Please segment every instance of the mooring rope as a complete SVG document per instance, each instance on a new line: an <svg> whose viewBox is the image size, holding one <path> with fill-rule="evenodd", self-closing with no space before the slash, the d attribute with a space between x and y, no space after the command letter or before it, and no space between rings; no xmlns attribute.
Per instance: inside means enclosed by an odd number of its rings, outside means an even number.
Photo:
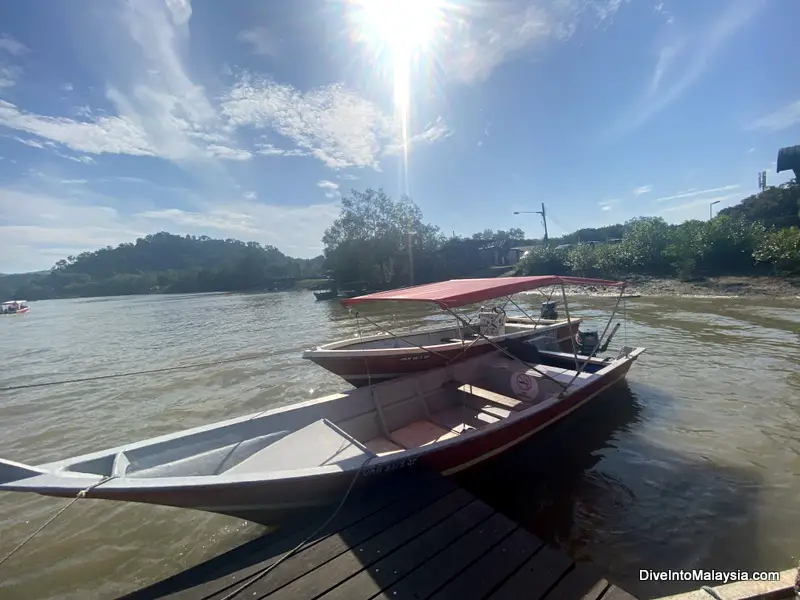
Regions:
<svg viewBox="0 0 800 600"><path fill-rule="evenodd" d="M365 459L356 472L339 504L333 512L323 524L292 549L274 562L255 574L251 579L220 599L221 600L230 600L255 582L260 580L267 575L279 565L286 560L304 549L304 546L323 531L339 514L354 487L359 476L368 463L378 455L370 455Z"/></svg>
<svg viewBox="0 0 800 600"><path fill-rule="evenodd" d="M77 383L140 375L151 374L213 366L221 364L250 361L260 358L260 356L248 356L235 358L223 359L201 363L196 363L171 367L167 367L137 371L133 371L95 376L53 381L19 385L15 386L0 387L0 392L59 385L73 383Z"/></svg>
<svg viewBox="0 0 800 600"><path fill-rule="evenodd" d="M0 560L0 567L40 533L68 509L78 500L84 497L88 492L117 477L117 475L111 475L104 478L79 492L69 503L64 506L42 525L19 544L10 552Z"/></svg>

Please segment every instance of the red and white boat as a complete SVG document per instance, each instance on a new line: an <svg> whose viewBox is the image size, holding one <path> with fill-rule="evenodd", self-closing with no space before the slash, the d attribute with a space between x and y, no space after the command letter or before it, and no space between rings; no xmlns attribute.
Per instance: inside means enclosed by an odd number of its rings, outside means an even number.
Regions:
<svg viewBox="0 0 800 600"><path fill-rule="evenodd" d="M507 316L503 307L481 307L477 325L459 324L420 330L407 334L385 333L331 342L305 351L302 357L341 377L356 388L411 374L420 373L492 351L495 343L501 346L524 342L532 343L541 349L571 352L574 338L579 330L581 319L559 319L554 302L544 302L539 317L523 316ZM557 281L552 277L514 277L516 278L459 279L376 293L342 300L342 305L351 307L367 303L410 302L434 303L444 310L511 296L522 291L553 285ZM361 319L370 320L362 314Z"/></svg>
<svg viewBox="0 0 800 600"><path fill-rule="evenodd" d="M11 301L3 302L0 306L0 315L23 314L27 313L31 308L25 300L13 300Z"/></svg>
<svg viewBox="0 0 800 600"><path fill-rule="evenodd" d="M0 459L0 491L29 492L58 497L84 497L165 505L215 512L272 524L297 516L307 509L342 504L353 485L379 481L382 474L420 464L448 476L501 453L575 411L623 378L644 349L623 346L615 357L599 358L594 355L607 343L582 349L586 356L529 348L528 355L515 354L489 339L492 351L428 371L339 393L80 456L37 465ZM453 315L452 309L488 292L486 283L467 282L456 286L410 288L393 294L406 300L434 301ZM521 278L503 285L521 291L539 286L545 279ZM616 306L603 333L595 340L601 343L616 313ZM588 280L598 284L625 287L623 283ZM355 305L368 300L366 296L349 300Z"/></svg>

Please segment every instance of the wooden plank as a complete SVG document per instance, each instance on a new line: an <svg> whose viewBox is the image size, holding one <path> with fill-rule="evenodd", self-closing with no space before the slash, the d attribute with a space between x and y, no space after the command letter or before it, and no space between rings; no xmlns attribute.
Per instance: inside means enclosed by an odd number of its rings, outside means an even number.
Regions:
<svg viewBox="0 0 800 600"><path fill-rule="evenodd" d="M739 581L712 587L715 592L726 600L790 600L795 598L794 585L798 570L796 568L780 572L779 581ZM710 600L711 596L705 590L699 589L660 598L659 600Z"/></svg>
<svg viewBox="0 0 800 600"><path fill-rule="evenodd" d="M481 600L500 585L515 571L543 546L543 542L524 529L519 528L476 562L470 565L468 569L459 576L450 582L432 596L432 600ZM527 592L517 597L528 597Z"/></svg>
<svg viewBox="0 0 800 600"><path fill-rule="evenodd" d="M605 592L602 596L600 600L636 600L636 598L632 595L626 591L612 584Z"/></svg>
<svg viewBox="0 0 800 600"><path fill-rule="evenodd" d="M492 600L516 600L521 597L538 599L554 586L573 565L573 561L563 551L547 546L543 546L491 596Z"/></svg>
<svg viewBox="0 0 800 600"><path fill-rule="evenodd" d="M522 410L530 405L529 403L491 391L469 384L464 384L457 388L469 397L468 405L473 405L474 400L472 398L479 398L483 400L491 402L510 410L517 411ZM479 409L475 405L474 408Z"/></svg>
<svg viewBox="0 0 800 600"><path fill-rule="evenodd" d="M607 581L588 565L581 564L577 565L562 578L551 591L544 596L544 600L599 600L606 589L609 585Z"/></svg>
<svg viewBox="0 0 800 600"><path fill-rule="evenodd" d="M324 593L426 531L473 500L472 496L464 490L457 490L361 544L352 543L343 533L340 537L343 543L349 545L350 550L325 563L312 571L307 568L308 564L301 553L289 560L297 559L296 566L306 568L302 571L295 569L289 570L289 561L279 566L269 577L257 582L245 592L248 597L260 597L268 595L275 600L283 599L314 598Z"/></svg>
<svg viewBox="0 0 800 600"><path fill-rule="evenodd" d="M397 600L397 598L427 598L447 583L517 528L514 523L500 513L495 513L492 517L453 544L407 576L374 598L377 600Z"/></svg>
<svg viewBox="0 0 800 600"><path fill-rule="evenodd" d="M266 594L292 582L309 572L345 554L358 544L365 542L405 522L433 503L437 505L441 502L449 503L462 501L464 494L463 490L456 489L455 491L440 497L430 495L424 490L406 502L392 505L386 509L303 550L285 560L269 574L268 578L247 588L248 592L256 588ZM206 596L209 600L223 597L230 593L231 589L225 589L212 596ZM262 565L258 572L262 571L267 565Z"/></svg>
<svg viewBox="0 0 800 600"><path fill-rule="evenodd" d="M365 539L398 522L422 507L459 488L439 475L422 471L396 474L383 480L386 485L354 491L337 516L309 545L305 552L323 543L323 547L315 549L321 561L325 552L331 557L348 549L334 533L342 531L352 539ZM265 569L270 564L303 541L330 516L331 509L317 516L310 524L272 542L271 534L242 545L220 556L125 597L119 600L140 600L168 597L172 600L189 600L222 597ZM417 491L415 495L408 497L408 489Z"/></svg>
<svg viewBox="0 0 800 600"><path fill-rule="evenodd" d="M459 543L460 537L489 518L495 512L483 502L473 501L465 507L393 553L375 563L371 566L324 595L320 600L367 600L398 581L433 556L453 543Z"/></svg>

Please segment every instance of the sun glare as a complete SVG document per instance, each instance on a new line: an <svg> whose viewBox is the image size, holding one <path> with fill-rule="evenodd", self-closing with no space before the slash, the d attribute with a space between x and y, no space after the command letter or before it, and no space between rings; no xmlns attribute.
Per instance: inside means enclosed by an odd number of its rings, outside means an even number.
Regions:
<svg viewBox="0 0 800 600"><path fill-rule="evenodd" d="M408 194L408 156L410 109L412 93L412 81L415 63L428 53L431 53L443 26L448 5L445 0L350 0L351 33L358 42L365 43L375 55L377 62L385 57L392 75L394 107L399 120L403 147L405 190Z"/></svg>
<svg viewBox="0 0 800 600"><path fill-rule="evenodd" d="M391 52L403 54L412 59L415 52L424 52L428 45L433 39L443 17L444 5L443 0L354 0L353 3L358 23L359 34L381 44L385 44Z"/></svg>

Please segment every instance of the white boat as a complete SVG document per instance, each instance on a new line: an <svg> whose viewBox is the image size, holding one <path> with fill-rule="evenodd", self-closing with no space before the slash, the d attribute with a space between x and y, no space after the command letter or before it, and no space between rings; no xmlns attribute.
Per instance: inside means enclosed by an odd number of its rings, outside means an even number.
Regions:
<svg viewBox="0 0 800 600"><path fill-rule="evenodd" d="M22 314L26 313L31 309L26 300L12 300L0 304L0 315Z"/></svg>
<svg viewBox="0 0 800 600"><path fill-rule="evenodd" d="M67 459L33 466L0 459L0 491L32 492L49 496L94 498L174 506L226 514L265 523L278 523L308 508L318 508L339 502L357 476L366 485L384 473L420 464L448 476L505 451L581 407L623 378L645 348L623 347L614 357L598 358L594 347L588 356L528 348L538 360L530 362L497 345L496 350L421 373L320 398ZM458 295L441 292L435 296L447 306L459 305ZM537 284L529 279L516 284L533 288Z"/></svg>

